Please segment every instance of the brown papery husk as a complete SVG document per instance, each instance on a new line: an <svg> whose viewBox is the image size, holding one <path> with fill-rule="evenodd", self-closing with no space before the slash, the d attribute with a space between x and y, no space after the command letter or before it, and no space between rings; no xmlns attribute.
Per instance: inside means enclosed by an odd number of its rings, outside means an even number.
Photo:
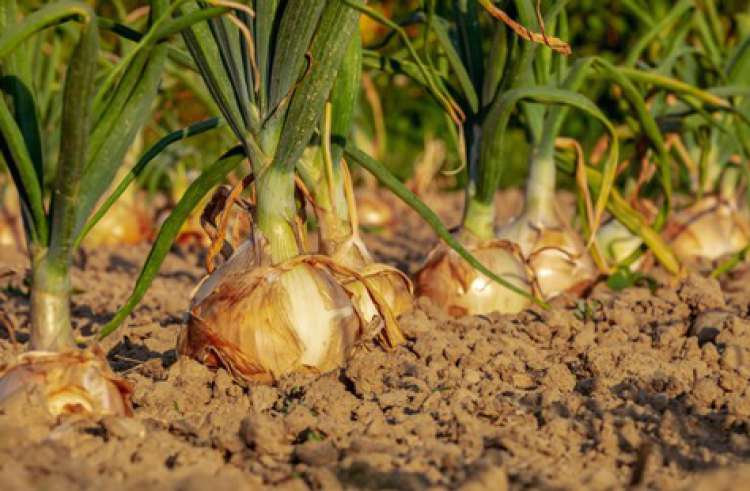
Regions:
<svg viewBox="0 0 750 491"><path fill-rule="evenodd" d="M132 416L131 397L133 390L129 383L114 373L109 366L103 353L99 347L95 346L84 350L74 349L60 353L40 351L32 351L20 355L14 363L0 368L0 405L25 390L37 387L43 396L46 409L54 416L69 414L83 414L96 417L108 415L123 416Z"/></svg>
<svg viewBox="0 0 750 491"><path fill-rule="evenodd" d="M563 225L557 219L549 220L553 223L537 223L531 220L526 215L522 215L516 220L498 230L497 236L517 244L532 270L542 296L545 300L553 298L565 292L578 292L595 281L598 275L597 269L579 234Z"/></svg>
<svg viewBox="0 0 750 491"><path fill-rule="evenodd" d="M623 262L643 244L643 240L638 236L629 231L623 224L614 218L611 219L600 226L596 233L596 239L598 246L602 252L604 260L609 264L617 265ZM630 265L630 269L634 271L640 269L643 263L643 256Z"/></svg>
<svg viewBox="0 0 750 491"><path fill-rule="evenodd" d="M595 281L597 274L596 266L577 235L568 233L565 229L544 229L540 234L528 258L529 265L533 271L543 297L548 300L566 292L577 292L584 289Z"/></svg>
<svg viewBox="0 0 750 491"><path fill-rule="evenodd" d="M681 261L688 262L694 262L701 259L715 260L727 255L737 253L750 243L750 219L746 212L741 211L735 201L723 200L713 194L703 198L687 208L681 210L673 215L664 233L669 239L674 252Z"/></svg>
<svg viewBox="0 0 750 491"><path fill-rule="evenodd" d="M357 346L367 340L367 323L353 303L350 292L341 285L356 278L364 283L386 319L379 336L387 347L394 346L403 340L397 326L381 295L373 290L370 280L324 256L300 256L274 266L260 266L248 260L249 251L234 256L214 273L219 279L209 278L198 290L187 327L181 332L178 341L178 353L194 358L210 367L225 367L238 381L269 383L284 375L299 371L326 372L344 365Z"/></svg>
<svg viewBox="0 0 750 491"><path fill-rule="evenodd" d="M396 319L401 315L412 310L413 306L413 285L407 276L398 269L379 263L370 263L362 268L357 276L349 274L340 279L341 284L349 293L355 308L367 327L365 337L370 338L381 336L385 333L392 333L380 338L387 346L393 347L403 341Z"/></svg>
<svg viewBox="0 0 750 491"><path fill-rule="evenodd" d="M331 257L332 263L344 268L343 278L341 278L342 285L350 292L355 305L367 322L371 322L383 309L376 305L368 288L357 276L365 278L372 289L380 293L387 307L395 318L413 309L413 285L408 276L398 269L382 263L375 262L358 234L354 232L348 240L336 246L334 253Z"/></svg>
<svg viewBox="0 0 750 491"><path fill-rule="evenodd" d="M144 200L142 194L134 192L125 194L120 200L116 201L103 217L89 232L83 240L83 245L89 248L95 248L105 246L136 245L150 239L153 232L152 219L145 207L141 204Z"/></svg>
<svg viewBox="0 0 750 491"><path fill-rule="evenodd" d="M492 312L507 313L517 313L528 307L531 301L488 278L477 271L454 251L446 245L441 243L431 251L425 263L416 274L415 279L417 295L427 297L451 315L456 316L488 314ZM532 272L524 260L517 245L500 239L465 245L469 252L494 273L530 294L534 294L536 290Z"/></svg>
<svg viewBox="0 0 750 491"><path fill-rule="evenodd" d="M357 193L357 206L356 211L358 219L359 225L366 227L375 228L386 227L395 223L395 217L392 208L386 200L375 191L370 189L366 189Z"/></svg>
<svg viewBox="0 0 750 491"><path fill-rule="evenodd" d="M0 246L14 246L21 250L25 249L24 234L17 192L6 185L2 187L4 183L0 182Z"/></svg>

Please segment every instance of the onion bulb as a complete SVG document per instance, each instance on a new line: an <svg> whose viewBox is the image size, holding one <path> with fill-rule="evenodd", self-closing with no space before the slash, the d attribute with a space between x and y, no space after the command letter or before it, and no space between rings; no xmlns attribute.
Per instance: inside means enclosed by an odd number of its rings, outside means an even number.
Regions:
<svg viewBox="0 0 750 491"><path fill-rule="evenodd" d="M403 340L397 327L395 319L399 316L411 310L413 306L413 287L411 281L398 269L379 263L371 263L361 269L358 274L351 274L346 278L341 279L341 284L349 294L354 307L366 326L365 338L371 339L385 332L392 332L397 338L390 341L397 345ZM392 323L395 327L391 329L388 323Z"/></svg>
<svg viewBox="0 0 750 491"><path fill-rule="evenodd" d="M427 297L440 306L450 315L457 316L485 314L496 311L502 313L517 313L529 306L530 300L508 289L480 273L462 259L456 252L445 245L440 243L429 255L425 263L416 274L417 295ZM524 291L532 293L532 276L518 250L513 244L499 239L476 245L468 245L467 249L483 264L491 271Z"/></svg>
<svg viewBox="0 0 750 491"><path fill-rule="evenodd" d="M93 248L103 246L134 245L144 242L150 238L152 231L152 220L143 204L143 196L131 187L118 199L101 219L89 232L82 242L86 247Z"/></svg>
<svg viewBox="0 0 750 491"><path fill-rule="evenodd" d="M596 233L596 240L602 253L604 258L608 264L620 264L640 248L643 243L642 239L628 230L622 223L615 219L611 219L600 227ZM641 257L630 267L637 270L642 261Z"/></svg>
<svg viewBox="0 0 750 491"><path fill-rule="evenodd" d="M358 193L357 198L357 213L359 224L365 227L374 228L378 228L385 227L394 223L394 217L392 209L387 202L374 191L369 190Z"/></svg>
<svg viewBox="0 0 750 491"><path fill-rule="evenodd" d="M745 247L750 243L750 221L745 213L742 213L734 202L722 200L715 196L708 196L673 215L673 221L669 228L673 231L671 245L678 258L685 261L694 261L698 259L715 260L723 256L736 253Z"/></svg>
<svg viewBox="0 0 750 491"><path fill-rule="evenodd" d="M25 247L24 240L24 234L19 205L18 196L14 189L0 183L0 246L14 246L21 249Z"/></svg>
<svg viewBox="0 0 750 491"><path fill-rule="evenodd" d="M0 246L16 246L17 242L13 229L13 225L4 220L0 219Z"/></svg>
<svg viewBox="0 0 750 491"><path fill-rule="evenodd" d="M537 220L531 220L530 214L524 213L514 221L500 229L497 234L498 238L517 244L532 270L544 299L550 299L567 291L574 290L593 281L597 275L597 270L581 239L575 232L564 227L557 219L550 216Z"/></svg>
<svg viewBox="0 0 750 491"><path fill-rule="evenodd" d="M22 354L13 365L0 369L0 405L17 394L33 385L38 387L44 397L47 410L54 416L81 413L98 416L110 415L123 416L133 415L130 400L132 389L126 381L113 373L102 354L96 350L78 351L59 352L33 351Z"/></svg>
<svg viewBox="0 0 750 491"><path fill-rule="evenodd" d="M362 280L362 276L350 274L348 269L335 266L330 259L323 256L299 256L270 267L255 256L256 247L244 244L195 291L188 326L181 332L178 344L180 354L194 358L210 367L224 367L241 381L271 382L286 374L303 370L324 372L343 366L358 344L367 341L368 309L354 306L351 293L341 284L350 284L354 278ZM398 327L391 324L383 327L380 334L392 345L398 342ZM383 308L383 295L371 291L378 308ZM370 279L365 279L366 286L372 286Z"/></svg>
<svg viewBox="0 0 750 491"><path fill-rule="evenodd" d="M366 322L371 322L376 316L380 316L383 310L372 297L373 290L380 296L390 312L395 318L411 310L413 306L413 285L409 279L404 273L397 269L382 263L375 262L356 229L346 241L336 244L331 256L331 263L343 268L345 276L342 280L342 284L350 293L355 304L364 317Z"/></svg>

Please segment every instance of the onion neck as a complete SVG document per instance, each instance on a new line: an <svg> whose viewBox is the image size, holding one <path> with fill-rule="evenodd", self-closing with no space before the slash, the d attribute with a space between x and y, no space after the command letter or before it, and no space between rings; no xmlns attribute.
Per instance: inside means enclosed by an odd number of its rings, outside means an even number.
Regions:
<svg viewBox="0 0 750 491"><path fill-rule="evenodd" d="M32 253L31 317L31 337L30 346L32 350L61 351L75 347L75 342L73 337L70 313L70 285L67 261L54 261L48 254L48 250L40 248Z"/></svg>
<svg viewBox="0 0 750 491"><path fill-rule="evenodd" d="M292 258L299 254L298 238L294 228L296 213L294 178L293 172L288 172L272 167L261 174L257 181L257 224L258 228L267 242L267 250L273 265Z"/></svg>
<svg viewBox="0 0 750 491"><path fill-rule="evenodd" d="M468 200L463 222L463 229L471 233L473 236L482 240L489 240L494 238L494 232L495 214L494 203L485 203L475 197L470 197Z"/></svg>
<svg viewBox="0 0 750 491"><path fill-rule="evenodd" d="M527 181L524 213L529 221L536 223L547 223L554 214L554 206L556 183L556 170L554 158L554 145L541 145L533 148L531 158L530 171Z"/></svg>
<svg viewBox="0 0 750 491"><path fill-rule="evenodd" d="M719 197L736 205L737 202L737 191L740 175L740 170L735 167L730 167L725 170L721 176L719 184Z"/></svg>
<svg viewBox="0 0 750 491"><path fill-rule="evenodd" d="M715 191L717 183L721 186L722 168L719 158L718 142L715 136L711 136L711 144L705 154L701 156L701 164L700 187L699 191L701 195L705 195L710 194Z"/></svg>
<svg viewBox="0 0 750 491"><path fill-rule="evenodd" d="M468 125L468 137L466 150L469 168L469 181L466 191L466 200L461 235L468 235L464 232L469 232L471 240L489 240L494 238L495 213L494 196L499 182L501 162L497 155L482 156L482 148L483 142L481 126L475 122Z"/></svg>
<svg viewBox="0 0 750 491"><path fill-rule="evenodd" d="M327 172L322 148L309 149L307 153L300 161L297 169L300 176L311 193L316 205L315 211L318 222L318 232L320 252L335 258L347 267L359 268L370 262L371 258L363 243L358 238L352 218L356 210L350 208L347 198L345 172L340 161L333 163L330 177Z"/></svg>

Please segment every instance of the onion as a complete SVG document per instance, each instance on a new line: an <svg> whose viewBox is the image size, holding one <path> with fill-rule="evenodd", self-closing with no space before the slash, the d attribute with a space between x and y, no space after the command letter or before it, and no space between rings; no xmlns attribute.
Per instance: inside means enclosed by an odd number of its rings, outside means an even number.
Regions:
<svg viewBox="0 0 750 491"><path fill-rule="evenodd" d="M341 283L350 295L353 304L360 317L367 327L365 337L373 338L383 332L391 332L394 339L389 340L389 344L399 344L403 339L395 322L397 317L413 309L413 287L411 281L398 269L379 263L371 263L361 269L358 275L343 279ZM393 323L393 328L387 324Z"/></svg>
<svg viewBox="0 0 750 491"><path fill-rule="evenodd" d="M96 225L91 229L82 242L86 247L93 248L102 246L135 245L149 239L152 231L151 220L146 210L141 203L143 199L140 193L132 192L128 190L112 206Z"/></svg>
<svg viewBox="0 0 750 491"><path fill-rule="evenodd" d="M0 246L14 246L22 249L25 247L23 226L21 218L18 196L14 189L0 182Z"/></svg>
<svg viewBox="0 0 750 491"><path fill-rule="evenodd" d="M394 217L393 212L388 203L373 190L368 190L357 193L357 213L359 224L365 227L376 228L385 227L394 223Z"/></svg>
<svg viewBox="0 0 750 491"><path fill-rule="evenodd" d="M44 396L47 409L54 416L65 414L81 413L99 416L107 415L128 416L133 414L130 399L133 390L128 383L113 373L102 354L97 350L73 350L59 353L42 351L33 351L22 354L13 365L0 370L0 404L32 386L38 386Z"/></svg>
<svg viewBox="0 0 750 491"><path fill-rule="evenodd" d="M502 313L518 313L529 305L531 300L513 292L478 272L454 251L442 243L431 252L424 265L416 274L417 295L428 297L451 315L456 316L485 314L496 311ZM528 292L533 290L531 283L532 277L516 246L506 241L495 240L475 245L467 244L467 249L483 264L493 272L514 285Z"/></svg>
<svg viewBox="0 0 750 491"><path fill-rule="evenodd" d="M353 305L349 295L327 265L316 260L316 256L300 256L274 266L258 265L263 262L253 259L252 246L243 246L199 288L195 295L189 323L179 336L178 350L181 354L192 357L211 367L226 367L238 380L268 382L290 373L306 369L323 372L342 366L363 337L364 322Z"/></svg>
<svg viewBox="0 0 750 491"><path fill-rule="evenodd" d="M597 275L596 267L580 238L575 232L566 228L555 218L549 215L533 221L528 213L524 213L514 221L500 229L497 234L498 238L516 243L532 269L543 298L549 299L571 290L575 290L593 281Z"/></svg>
<svg viewBox="0 0 750 491"><path fill-rule="evenodd" d="M619 264L640 248L643 243L642 239L628 230L622 223L615 219L611 219L599 228L596 233L596 239L604 258L608 264ZM631 267L631 269L638 269L643 259L641 256Z"/></svg>
<svg viewBox="0 0 750 491"><path fill-rule="evenodd" d="M674 251L678 258L685 261L693 261L697 259L715 260L723 256L736 253L745 247L750 243L750 221L746 213L741 212L735 202L722 200L715 196L708 196L698 201L689 207L680 211L673 215L673 221L669 228L676 231L671 234L673 238L671 244Z"/></svg>
<svg viewBox="0 0 750 491"><path fill-rule="evenodd" d="M395 318L413 309L413 285L407 276L399 270L390 266L374 261L365 244L355 229L348 240L336 245L331 257L333 263L342 267L346 277L342 279L342 284L350 293L355 306L363 316L365 321L369 323L377 316L382 316L384 308L373 299L373 291L380 296L390 314Z"/></svg>
<svg viewBox="0 0 750 491"><path fill-rule="evenodd" d="M0 246L8 246L23 247L23 243L18 240L24 236L18 233L17 222L14 217L8 217L0 216Z"/></svg>

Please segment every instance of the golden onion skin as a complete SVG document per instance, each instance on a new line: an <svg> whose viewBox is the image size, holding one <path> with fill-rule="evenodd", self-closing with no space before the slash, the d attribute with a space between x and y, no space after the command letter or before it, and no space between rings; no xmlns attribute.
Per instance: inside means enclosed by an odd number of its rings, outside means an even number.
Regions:
<svg viewBox="0 0 750 491"><path fill-rule="evenodd" d="M750 243L750 221L746 214L740 212L735 204L720 200L715 196L709 196L700 200L691 206L675 214L669 228L672 232L671 246L679 259L688 262L699 259L716 260L723 256L736 253L745 247Z"/></svg>
<svg viewBox="0 0 750 491"><path fill-rule="evenodd" d="M410 280L401 271L380 263L373 263L365 267L361 272L381 295L387 304L394 316L398 317L403 314L412 310L413 306L413 286Z"/></svg>
<svg viewBox="0 0 750 491"><path fill-rule="evenodd" d="M191 296L191 308L192 308L203 302L216 288L221 283L225 282L229 283L242 281L240 278L259 265L259 262L254 241L251 239L243 242L234 252L228 261L218 266L212 274L205 276L197 286Z"/></svg>
<svg viewBox="0 0 750 491"><path fill-rule="evenodd" d="M492 312L509 313L517 313L529 306L530 300L509 290L478 272L454 251L442 243L431 252L424 266L417 272L415 282L418 296L424 296L429 298L451 315L457 316L487 314ZM493 241L467 248L479 261L496 274L525 291L532 293L531 278L527 267L517 251L506 241Z"/></svg>
<svg viewBox="0 0 750 491"><path fill-rule="evenodd" d="M607 263L616 265L621 263L629 257L640 248L643 243L642 239L628 230L622 223L615 219L611 219L600 227L596 233L596 240L603 257ZM630 265L630 269L635 270L639 269L643 261L643 256Z"/></svg>
<svg viewBox="0 0 750 491"><path fill-rule="evenodd" d="M497 233L498 237L518 244L524 257L533 271L543 299L550 299L568 291L575 291L593 282L597 276L597 270L595 265L579 236L574 232L556 224L537 225L523 215L519 219L504 227Z"/></svg>
<svg viewBox="0 0 750 491"><path fill-rule="evenodd" d="M14 364L0 370L0 404L33 385L39 386L45 399L47 410L54 416L69 414L85 414L93 416L113 415L118 416L132 416L132 409L130 398L133 389L126 381L112 372L102 353L97 350L74 350L60 353L37 351L33 351L22 354Z"/></svg>
<svg viewBox="0 0 750 491"><path fill-rule="evenodd" d="M399 270L387 265L375 262L361 238L355 233L348 240L333 247L334 253L330 256L333 262L356 273L339 278L341 284L350 294L355 307L361 315L365 323L369 323L377 316L382 318L384 314L372 297L371 289L379 293L390 312L395 318L411 310L413 306L413 285L407 276ZM362 278L366 280L368 285L363 284Z"/></svg>
<svg viewBox="0 0 750 491"><path fill-rule="evenodd" d="M126 194L126 199L116 202L86 236L82 243L87 247L94 248L102 246L137 245L149 239L152 231L151 220L144 208L139 204L135 195L131 197Z"/></svg>
<svg viewBox="0 0 750 491"><path fill-rule="evenodd" d="M226 367L238 380L270 382L292 372L308 369L319 372L325 372L343 366L362 335L362 324L347 293L324 267L300 261L292 261L276 266L252 266L246 269L231 266L225 269L221 279L213 283L210 294L199 291L198 295L202 300L193 306L187 327L182 331L178 344L180 354L192 357L211 367ZM234 255L229 261L241 256Z"/></svg>
<svg viewBox="0 0 750 491"><path fill-rule="evenodd" d="M18 239L14 229L14 224L4 220L0 216L0 246L18 246Z"/></svg>
<svg viewBox="0 0 750 491"><path fill-rule="evenodd" d="M24 241L24 232L21 217L17 193L11 188L11 189L1 187L3 183L0 180L0 246L14 246L20 249L24 249L26 245Z"/></svg>
<svg viewBox="0 0 750 491"><path fill-rule="evenodd" d="M361 279L351 278L340 282L349 294L353 304L364 324L368 328L364 335L365 339L372 339L384 330L386 320L384 316L388 315L373 297L373 295L379 295L393 319L413 309L413 286L410 280L399 270L379 263L371 263L361 269L360 273ZM373 322L376 318L379 322ZM367 282L366 286L363 281Z"/></svg>
<svg viewBox="0 0 750 491"><path fill-rule="evenodd" d="M358 193L357 198L357 213L359 225L372 228L379 228L391 225L395 222L393 211L389 204L376 192L369 190Z"/></svg>

